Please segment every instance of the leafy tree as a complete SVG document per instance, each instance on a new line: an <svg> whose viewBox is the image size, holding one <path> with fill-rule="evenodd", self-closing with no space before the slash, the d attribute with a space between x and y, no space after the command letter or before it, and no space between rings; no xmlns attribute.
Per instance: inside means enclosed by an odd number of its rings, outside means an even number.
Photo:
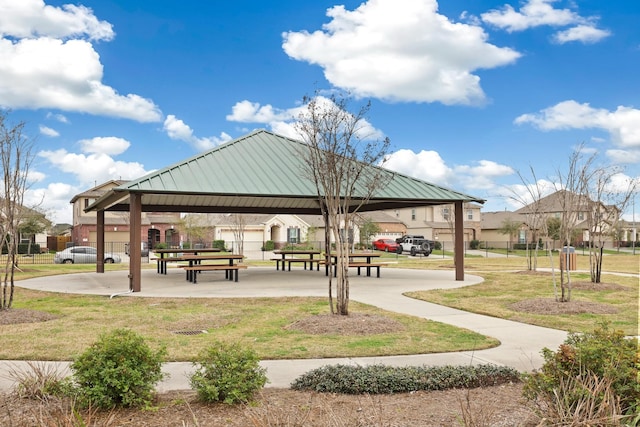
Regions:
<svg viewBox="0 0 640 427"><path fill-rule="evenodd" d="M27 236L32 236L41 233L45 231L47 227L47 221L44 215L35 211L31 211L31 212L24 216L23 220L20 222L18 231L20 235ZM32 239L29 239L29 243L27 253L31 255L31 247Z"/></svg>
<svg viewBox="0 0 640 427"><path fill-rule="evenodd" d="M363 218L361 223L359 225L359 230L360 244L364 245L370 243L371 237L381 232L381 227L370 218Z"/></svg>
<svg viewBox="0 0 640 427"><path fill-rule="evenodd" d="M503 220L499 229L498 228L498 232L504 235L509 235L509 248L513 248L513 239L517 234L521 227L521 223L508 218Z"/></svg>
<svg viewBox="0 0 640 427"><path fill-rule="evenodd" d="M7 256L5 262L4 274L0 285L2 293L0 297L0 310L11 308L14 295L14 277L17 259L16 258L19 240L19 228L26 210L23 207L24 194L28 188L28 179L29 169L34 157L32 152L33 142L23 134L25 123L21 122L15 125L10 124L7 119L7 113L0 111L0 161L2 165L3 192L0 196L0 234L3 240L2 245L7 248Z"/></svg>
<svg viewBox="0 0 640 427"><path fill-rule="evenodd" d="M332 313L348 316L349 290L348 270L349 266L349 231L353 226L355 213L384 185L383 170L375 166L383 162L390 143L388 138L380 139L372 137L371 129L365 117L370 107L370 102L363 106L357 113L353 114L348 111L348 99L342 96L332 95L328 98L316 94L312 97L305 97L304 103L307 107L299 117L296 128L307 146L299 152L305 163L303 175L314 182L325 223L325 244L328 251L331 245L329 232L335 240L336 271L336 301L334 306L332 283L332 274L329 275L329 299Z"/></svg>
<svg viewBox="0 0 640 427"><path fill-rule="evenodd" d="M547 233L548 237L554 242L554 249L555 247L555 241L560 240L560 236L561 222L559 218L549 217L546 221Z"/></svg>

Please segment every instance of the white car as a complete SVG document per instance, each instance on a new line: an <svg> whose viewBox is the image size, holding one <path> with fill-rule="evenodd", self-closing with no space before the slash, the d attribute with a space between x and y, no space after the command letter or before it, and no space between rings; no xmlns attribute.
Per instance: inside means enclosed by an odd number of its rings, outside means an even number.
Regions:
<svg viewBox="0 0 640 427"><path fill-rule="evenodd" d="M80 263L89 264L97 262L97 249L92 247L84 246L74 246L58 252L54 255L54 263L59 264L67 264ZM118 255L104 252L104 263L120 263L122 258Z"/></svg>

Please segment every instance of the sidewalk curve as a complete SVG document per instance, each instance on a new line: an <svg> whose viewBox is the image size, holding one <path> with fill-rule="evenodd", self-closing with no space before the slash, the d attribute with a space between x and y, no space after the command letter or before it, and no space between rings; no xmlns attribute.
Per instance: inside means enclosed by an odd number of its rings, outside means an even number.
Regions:
<svg viewBox="0 0 640 427"><path fill-rule="evenodd" d="M492 349L436 354L378 357L288 360L265 360L260 364L267 369L268 387L287 388L295 378L308 371L329 364L384 364L396 366L417 365L462 365L488 363L509 366L521 371L530 371L541 366L543 362L540 352L545 347L555 349L567 338L567 332L462 311L405 297L403 292L434 289L447 289L467 286L481 282L482 277L466 274L464 281L456 281L453 271L399 269L383 269L381 278L350 275L350 296L352 300L376 306L386 310L412 315L472 330L498 339L502 344ZM298 296L327 296L327 279L323 272L298 269L289 272L277 271L272 267L252 267L241 272L239 283L229 282L215 275L206 275L195 285L186 282L182 269L170 268L167 275L158 275L155 270L145 269L142 273L142 290L138 293L128 293L128 270L103 273L79 273L30 279L18 282L18 287L55 292L117 296L113 297L199 297L222 298ZM189 389L188 374L194 370L191 362L170 362L163 365L163 370L170 376L157 386L158 391ZM25 361L0 361L0 390L7 390L14 384L7 374L11 369L20 370L29 367ZM69 362L45 362L54 364L61 369L67 369Z"/></svg>

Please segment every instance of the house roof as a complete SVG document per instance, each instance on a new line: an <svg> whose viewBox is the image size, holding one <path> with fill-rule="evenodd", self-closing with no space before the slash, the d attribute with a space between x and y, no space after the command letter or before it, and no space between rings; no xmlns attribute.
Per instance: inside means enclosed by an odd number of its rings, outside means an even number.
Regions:
<svg viewBox="0 0 640 427"><path fill-rule="evenodd" d="M510 220L515 222L519 222L524 221L524 217L520 214L515 212L505 211L498 211L494 212L481 212L481 228L484 230L496 229L500 229L504 224L504 220Z"/></svg>
<svg viewBox="0 0 640 427"><path fill-rule="evenodd" d="M129 193L138 193L142 194L142 210L157 212L274 213L320 214L320 208L315 185L303 172L306 165L302 153L310 148L305 143L263 130L257 130L220 146L111 189L86 210L107 210L120 211L129 210ZM456 201L484 203L484 200L381 168L388 182L386 187L379 189L359 211L371 211L401 207L444 204ZM353 199L352 209L361 202Z"/></svg>
<svg viewBox="0 0 640 427"><path fill-rule="evenodd" d="M124 184L127 181L121 180L110 180L103 183L81 193L75 195L69 203L73 203L78 199L83 197L96 199L102 196L109 190L114 187Z"/></svg>
<svg viewBox="0 0 640 427"><path fill-rule="evenodd" d="M540 199L537 204L534 202L515 211L516 214L539 213L549 213L562 212L566 209L587 209L589 199L585 196L570 192L567 190L559 190ZM563 206L566 204L570 204L573 206Z"/></svg>

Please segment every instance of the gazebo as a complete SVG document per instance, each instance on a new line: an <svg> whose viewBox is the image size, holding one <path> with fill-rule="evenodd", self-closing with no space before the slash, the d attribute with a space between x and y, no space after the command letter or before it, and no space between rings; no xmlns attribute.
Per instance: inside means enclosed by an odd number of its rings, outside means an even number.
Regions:
<svg viewBox="0 0 640 427"><path fill-rule="evenodd" d="M305 143L264 130L257 130L234 140L114 188L98 199L85 210L97 212L97 227L98 273L104 272L104 211L124 211L130 213L130 291L137 292L141 291L141 212L227 213L264 213L321 214L321 204L315 185L303 172L306 165L301 153L310 149ZM362 205L358 211L373 211L430 205L454 204L455 220L455 280L464 280L463 204L469 202L484 203L484 200L391 171L382 168L388 183ZM353 208L360 204L360 200L353 200Z"/></svg>

